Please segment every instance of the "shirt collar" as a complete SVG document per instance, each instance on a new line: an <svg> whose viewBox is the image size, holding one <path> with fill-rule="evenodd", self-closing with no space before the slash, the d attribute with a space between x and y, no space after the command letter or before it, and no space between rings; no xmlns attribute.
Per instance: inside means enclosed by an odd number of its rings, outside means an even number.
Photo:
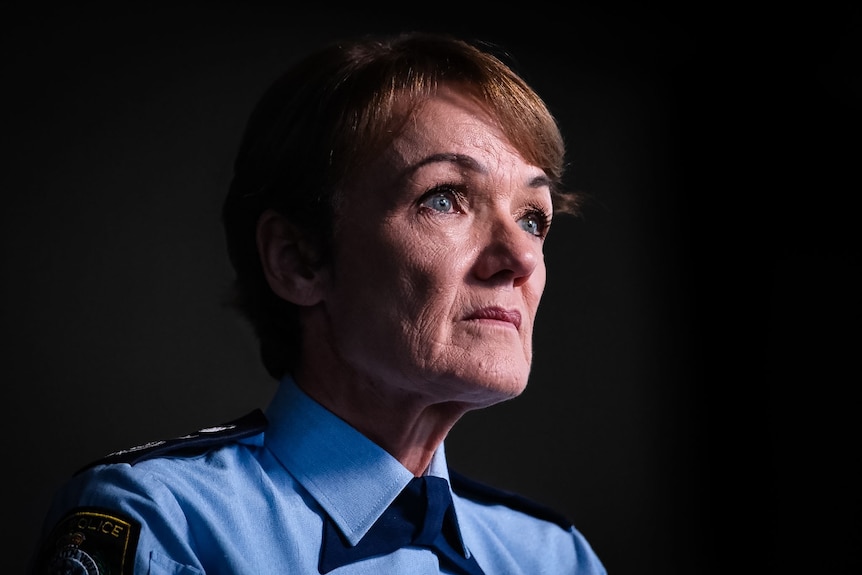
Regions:
<svg viewBox="0 0 862 575"><path fill-rule="evenodd" d="M282 464L325 510L353 546L358 542L412 478L413 474L387 452L306 394L287 376L282 381L266 413L269 424L265 437L265 445ZM450 480L442 443L433 456L427 474Z"/></svg>

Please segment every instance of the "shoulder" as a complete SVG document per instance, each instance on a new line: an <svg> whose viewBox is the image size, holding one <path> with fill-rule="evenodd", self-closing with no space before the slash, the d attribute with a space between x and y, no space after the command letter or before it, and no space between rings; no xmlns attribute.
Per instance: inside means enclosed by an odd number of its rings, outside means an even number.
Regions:
<svg viewBox="0 0 862 575"><path fill-rule="evenodd" d="M533 573L593 575L606 575L605 569L588 542L569 518L555 510L521 495L490 486L450 470L450 482L455 496L464 504L457 508L459 526L465 543L476 556L480 564L488 567L488 572L501 573Z"/></svg>
<svg viewBox="0 0 862 575"><path fill-rule="evenodd" d="M267 426L267 420L261 409L256 409L237 419L199 429L193 432L172 438L152 441L136 446L114 452L87 464L76 471L75 476L95 466L123 463L134 465L142 461L167 456L196 455L242 439L247 438L264 432Z"/></svg>
<svg viewBox="0 0 862 575"><path fill-rule="evenodd" d="M565 515L549 507L518 494L497 488L475 480L449 469L451 487L457 496L480 503L501 505L541 520L551 522L566 530L570 529L574 525Z"/></svg>

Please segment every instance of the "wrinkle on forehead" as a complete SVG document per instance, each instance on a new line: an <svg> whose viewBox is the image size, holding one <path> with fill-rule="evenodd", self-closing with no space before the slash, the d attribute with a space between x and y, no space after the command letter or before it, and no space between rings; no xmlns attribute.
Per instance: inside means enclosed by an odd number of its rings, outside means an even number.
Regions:
<svg viewBox="0 0 862 575"><path fill-rule="evenodd" d="M393 141L391 147L398 148L427 142L440 140L439 130L433 130L438 126L446 126L446 133L451 134L453 138L475 148L489 148L496 141L505 142L511 152L520 155L509 145L506 137L495 119L482 105L478 99L467 93L462 93L448 87L441 87L436 93L413 107L402 129ZM456 118L449 114L453 109L463 113Z"/></svg>
<svg viewBox="0 0 862 575"><path fill-rule="evenodd" d="M406 171L414 171L433 162L451 162L463 171L487 175L493 171L520 163L530 165L508 140L492 118L474 98L457 93L450 89L445 89L416 107L407 123L386 149L383 156L389 165L406 176ZM550 186L550 180L541 168L535 167L536 176L528 178L528 187Z"/></svg>

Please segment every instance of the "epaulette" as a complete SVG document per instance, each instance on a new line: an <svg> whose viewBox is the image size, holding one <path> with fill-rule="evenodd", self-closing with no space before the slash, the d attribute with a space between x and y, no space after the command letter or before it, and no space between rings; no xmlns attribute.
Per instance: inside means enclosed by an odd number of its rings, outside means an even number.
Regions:
<svg viewBox="0 0 862 575"><path fill-rule="evenodd" d="M90 463L75 472L76 475L94 466L103 464L126 463L132 465L145 460L173 453L204 450L227 442L244 438L263 432L267 426L267 420L261 409L255 409L244 416L229 422L200 429L192 433L170 439L153 441L134 447L117 451Z"/></svg>
<svg viewBox="0 0 862 575"><path fill-rule="evenodd" d="M564 529L569 529L573 524L566 516L555 510L518 494L493 487L467 477L450 469L449 473L451 486L454 492L462 497L484 503L501 504L515 510L520 511L540 519L555 523Z"/></svg>

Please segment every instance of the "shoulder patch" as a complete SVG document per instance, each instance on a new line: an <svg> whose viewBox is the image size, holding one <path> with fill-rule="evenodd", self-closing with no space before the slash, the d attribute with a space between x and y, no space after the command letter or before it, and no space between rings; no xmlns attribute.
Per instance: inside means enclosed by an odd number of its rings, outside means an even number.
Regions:
<svg viewBox="0 0 862 575"><path fill-rule="evenodd" d="M200 429L192 433L170 439L153 441L134 447L114 452L79 469L75 474L79 474L89 468L101 464L126 463L133 465L138 462L172 453L188 450L199 450L208 448L263 432L267 426L267 420L261 409L256 409L240 418L223 424Z"/></svg>
<svg viewBox="0 0 862 575"><path fill-rule="evenodd" d="M450 469L449 471L452 488L457 495L476 501L485 503L500 504L544 520L552 522L565 529L569 529L573 524L566 516L551 508L517 494L490 486L467 477Z"/></svg>
<svg viewBox="0 0 862 575"><path fill-rule="evenodd" d="M35 573L39 575L55 575L72 573L83 575L97 575L107 573L113 575L132 575L134 568L134 561L140 530L140 523L114 510L87 507L74 509L65 516L56 524L40 551L37 559Z"/></svg>

